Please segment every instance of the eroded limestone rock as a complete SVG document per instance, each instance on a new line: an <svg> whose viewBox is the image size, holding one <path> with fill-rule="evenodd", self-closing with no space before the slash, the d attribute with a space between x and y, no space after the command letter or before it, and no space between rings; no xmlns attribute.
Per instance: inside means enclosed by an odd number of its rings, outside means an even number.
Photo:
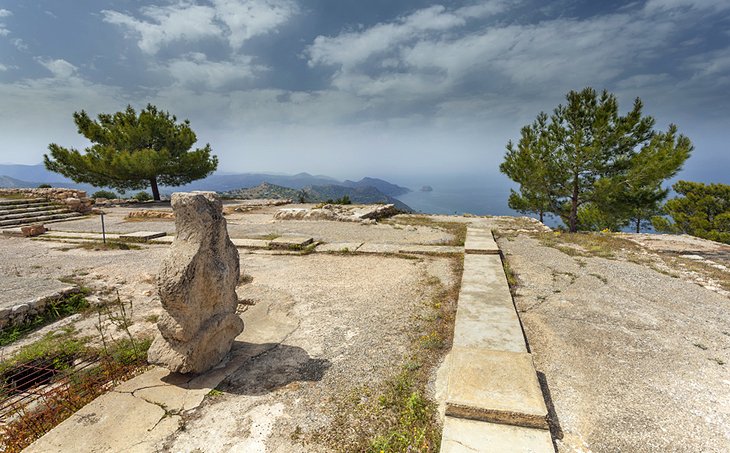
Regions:
<svg viewBox="0 0 730 453"><path fill-rule="evenodd" d="M236 313L238 299L235 291L240 273L238 252L228 235L221 201L214 192L173 193L171 202L175 218L177 235L172 244L170 253L164 261L157 281L160 298L165 312L158 323L159 333L149 350L148 360L176 372L203 372L218 364L230 350L233 340L243 329L243 322Z"/></svg>

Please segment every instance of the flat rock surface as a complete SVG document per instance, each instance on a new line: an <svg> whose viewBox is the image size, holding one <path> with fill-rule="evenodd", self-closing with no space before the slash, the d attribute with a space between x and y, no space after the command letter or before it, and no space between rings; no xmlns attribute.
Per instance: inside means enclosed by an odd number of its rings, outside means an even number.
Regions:
<svg viewBox="0 0 730 453"><path fill-rule="evenodd" d="M446 404L446 415L455 416L536 428L547 428L547 410L541 389L535 371L530 354L467 348L454 347L450 354L450 368Z"/></svg>
<svg viewBox="0 0 730 453"><path fill-rule="evenodd" d="M62 292L73 289L74 285L61 282L56 279L42 276L21 276L11 273L0 274L0 308L11 308L17 305L29 303L40 298L52 297Z"/></svg>
<svg viewBox="0 0 730 453"><path fill-rule="evenodd" d="M593 253L590 246L577 248L569 235L533 238L523 235L499 239L499 244L519 282L515 299L537 369L542 375L555 410L552 422L559 452L593 451L600 452L630 451L635 452L676 451L689 452L726 452L730 437L730 298L700 286L682 270L685 262L664 261L657 255L617 238L596 236ZM611 241L610 254L601 251L601 244ZM591 237L578 236L583 242Z"/></svg>
<svg viewBox="0 0 730 453"><path fill-rule="evenodd" d="M546 430L491 423L451 417L445 417L440 453L555 453L550 433Z"/></svg>

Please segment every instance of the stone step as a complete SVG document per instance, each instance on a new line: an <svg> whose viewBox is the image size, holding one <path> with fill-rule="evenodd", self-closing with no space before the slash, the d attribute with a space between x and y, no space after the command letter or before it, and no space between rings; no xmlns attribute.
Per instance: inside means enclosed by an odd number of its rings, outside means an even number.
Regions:
<svg viewBox="0 0 730 453"><path fill-rule="evenodd" d="M445 417L440 453L554 453L551 435L547 430L500 424L450 417Z"/></svg>
<svg viewBox="0 0 730 453"><path fill-rule="evenodd" d="M487 350L480 348L463 348L454 346L451 351L445 414L448 416L531 428L548 429L547 417L548 413L531 355L526 353Z"/></svg>
<svg viewBox="0 0 730 453"><path fill-rule="evenodd" d="M10 206L5 209L0 210L0 216L28 212L34 212L46 210L54 208L58 206L51 203L41 203L37 204L34 204L27 207L22 207Z"/></svg>
<svg viewBox="0 0 730 453"><path fill-rule="evenodd" d="M500 254L499 249L495 241L492 233L490 229L468 227L466 237L464 249L465 253L470 254Z"/></svg>
<svg viewBox="0 0 730 453"><path fill-rule="evenodd" d="M0 221L16 219L30 218L51 215L66 213L70 212L68 209L64 208L53 207L52 209L21 213L12 214L0 215Z"/></svg>
<svg viewBox="0 0 730 453"><path fill-rule="evenodd" d="M63 220L77 217L81 217L84 215L76 212L66 212L68 213L42 216L38 217L27 217L19 219L3 220L0 221L0 227L5 227L22 225L29 224L40 223L52 221Z"/></svg>
<svg viewBox="0 0 730 453"><path fill-rule="evenodd" d="M37 204L42 203L48 203L48 200L44 198L20 199L4 199L0 198L0 206L6 207L7 206L28 206Z"/></svg>

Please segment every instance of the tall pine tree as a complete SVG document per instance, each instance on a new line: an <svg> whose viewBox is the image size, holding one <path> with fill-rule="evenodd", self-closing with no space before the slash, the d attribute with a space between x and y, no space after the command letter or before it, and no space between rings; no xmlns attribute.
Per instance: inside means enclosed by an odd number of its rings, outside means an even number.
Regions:
<svg viewBox="0 0 730 453"><path fill-rule="evenodd" d="M590 87L578 92L572 91L566 96L567 104L559 105L548 119L546 113L540 113L534 123L523 128L517 147L508 142L505 161L499 169L521 185L521 192L510 196L511 206L519 206L518 200L535 212L537 207L549 205L550 212L560 216L571 231L604 227L615 228L633 219L639 223L648 217L667 194L660 184L676 173L691 152L691 144L686 137L677 134L676 127L672 125L667 133L654 133L654 118L643 115L641 99L636 98L631 111L620 116L616 97L604 90L600 95Z"/></svg>

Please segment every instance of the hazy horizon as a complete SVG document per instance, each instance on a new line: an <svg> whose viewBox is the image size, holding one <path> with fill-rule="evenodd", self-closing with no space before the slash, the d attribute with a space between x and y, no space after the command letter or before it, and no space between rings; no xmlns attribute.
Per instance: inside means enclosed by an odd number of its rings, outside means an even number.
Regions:
<svg viewBox="0 0 730 453"><path fill-rule="evenodd" d="M74 126L71 113L84 109L92 115L122 110L128 103L139 110L148 102L190 121L201 145L209 142L220 161L219 171L323 174L341 178L447 175L476 175L508 185L509 181L497 172L508 140L518 138L521 127L564 101L565 93L588 86L616 93L625 114L636 96L644 100L644 112L656 118L658 131L675 122L696 146L679 179L730 183L727 125L730 121L730 2L718 0L652 0L603 3L571 0L541 1L461 0L443 3L421 0L359 2L344 0L334 5L322 1L280 0L189 0L72 2L0 0L0 137L0 161L22 164L40 163L49 143L78 147L86 145Z"/></svg>

